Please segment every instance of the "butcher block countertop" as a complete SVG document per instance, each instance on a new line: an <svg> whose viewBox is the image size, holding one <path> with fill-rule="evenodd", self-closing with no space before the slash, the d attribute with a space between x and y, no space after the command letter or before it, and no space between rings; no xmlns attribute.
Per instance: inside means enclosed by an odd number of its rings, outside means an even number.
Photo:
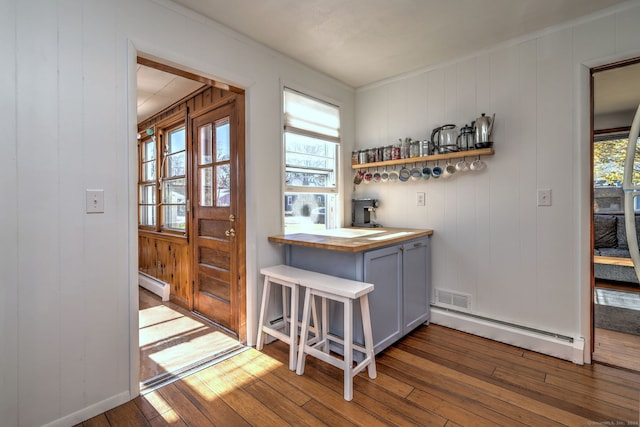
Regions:
<svg viewBox="0 0 640 427"><path fill-rule="evenodd" d="M269 236L268 241L275 243L304 246L316 248L349 252L359 252L398 243L416 238L430 236L433 234L433 230L423 229L395 228L367 228L350 227L344 228L325 230L312 233L298 233L282 235Z"/></svg>

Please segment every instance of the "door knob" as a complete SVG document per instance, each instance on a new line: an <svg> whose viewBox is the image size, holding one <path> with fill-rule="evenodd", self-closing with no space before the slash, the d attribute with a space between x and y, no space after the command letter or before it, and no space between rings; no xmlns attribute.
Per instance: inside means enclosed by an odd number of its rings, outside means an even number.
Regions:
<svg viewBox="0 0 640 427"><path fill-rule="evenodd" d="M231 214L229 217L229 221L232 222L236 221L235 220L235 215Z"/></svg>
<svg viewBox="0 0 640 427"><path fill-rule="evenodd" d="M233 228L230 229L225 231L225 235L228 237L235 237L236 233L235 229Z"/></svg>

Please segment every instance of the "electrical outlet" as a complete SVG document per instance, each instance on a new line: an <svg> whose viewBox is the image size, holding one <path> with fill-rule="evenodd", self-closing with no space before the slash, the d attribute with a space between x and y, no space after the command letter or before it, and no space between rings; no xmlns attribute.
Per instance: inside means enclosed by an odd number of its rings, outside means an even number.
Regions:
<svg viewBox="0 0 640 427"><path fill-rule="evenodd" d="M550 206L552 205L551 196L551 189L538 189L537 194L537 205L540 206Z"/></svg>
<svg viewBox="0 0 640 427"><path fill-rule="evenodd" d="M416 206L425 206L425 201L426 197L425 196L425 192L416 192Z"/></svg>

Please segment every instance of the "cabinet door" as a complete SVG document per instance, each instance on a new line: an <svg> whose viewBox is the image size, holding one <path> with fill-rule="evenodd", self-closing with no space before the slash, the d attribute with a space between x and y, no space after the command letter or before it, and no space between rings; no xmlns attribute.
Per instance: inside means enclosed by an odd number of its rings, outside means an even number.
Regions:
<svg viewBox="0 0 640 427"><path fill-rule="evenodd" d="M430 300L430 268L429 239L427 238L403 245L403 284L404 288L403 295L403 334L407 333L421 324L429 320Z"/></svg>
<svg viewBox="0 0 640 427"><path fill-rule="evenodd" d="M402 336L402 252L401 245L397 245L367 252L364 255L364 282L373 283L375 287L373 292L369 294L370 312L374 345L374 349L376 353L390 345Z"/></svg>

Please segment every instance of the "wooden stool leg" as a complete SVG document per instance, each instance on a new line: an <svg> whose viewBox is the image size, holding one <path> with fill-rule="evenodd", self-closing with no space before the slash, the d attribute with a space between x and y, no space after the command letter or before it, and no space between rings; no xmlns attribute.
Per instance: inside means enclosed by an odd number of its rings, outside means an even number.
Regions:
<svg viewBox="0 0 640 427"><path fill-rule="evenodd" d="M296 367L298 355L298 339L297 334L298 326L298 296L299 288L296 284L291 287L290 311L289 332L289 369L292 371L296 370ZM285 310L286 305L283 305L283 310ZM285 287L283 287L283 294L285 291Z"/></svg>
<svg viewBox="0 0 640 427"><path fill-rule="evenodd" d="M324 296L321 299L321 309L320 338L320 342L323 342L322 350L326 353L330 352L328 336L329 332L328 307L327 300Z"/></svg>
<svg viewBox="0 0 640 427"><path fill-rule="evenodd" d="M377 377L377 373L375 361L372 332L372 328L370 318L370 314L368 298L368 293L360 297L360 302L365 345L366 353L365 357L371 358L367 368L369 377L373 379Z"/></svg>
<svg viewBox="0 0 640 427"><path fill-rule="evenodd" d="M300 339L297 362L297 367L296 371L297 375L302 375L304 372L305 352L305 348L307 344L307 336L309 327L310 315L310 306L312 302L311 293L311 289L307 287L305 291L305 295L303 307L303 311L301 327Z"/></svg>
<svg viewBox="0 0 640 427"><path fill-rule="evenodd" d="M256 347L257 350L263 350L264 338L263 327L267 313L268 309L268 305L270 290L270 283L269 276L265 276L263 290L261 309L259 318L258 333Z"/></svg>
<svg viewBox="0 0 640 427"><path fill-rule="evenodd" d="M353 300L349 299L344 301L344 380L344 400L351 401L353 397L353 368L352 364L353 356L353 351L352 347L353 343L353 338L352 334L353 328Z"/></svg>

